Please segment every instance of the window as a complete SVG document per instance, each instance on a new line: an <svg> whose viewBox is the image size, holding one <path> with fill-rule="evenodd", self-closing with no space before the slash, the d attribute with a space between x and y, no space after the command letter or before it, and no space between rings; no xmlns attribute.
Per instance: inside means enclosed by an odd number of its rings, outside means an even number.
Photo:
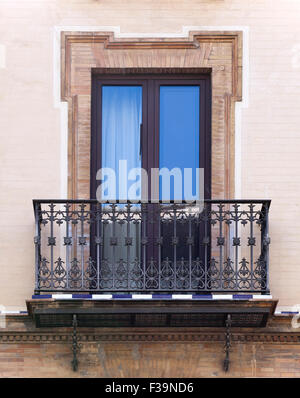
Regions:
<svg viewBox="0 0 300 398"><path fill-rule="evenodd" d="M94 76L93 82L92 103L91 177L91 197L99 199L99 186L101 199L114 200L137 200L146 198L150 202L153 197L163 201L196 199L198 194L196 170L203 168L205 180L204 194L205 198L210 198L210 154L209 103L210 83L209 76L189 75L130 75L126 77L113 75ZM147 222L146 231L148 242L146 252L141 250L142 223L119 223L109 222L103 229L104 243L102 247L101 258L113 267L117 264L121 264L117 272L122 273L122 263L126 268L132 264L147 264L151 258L158 263L174 258L174 245L170 244L174 235L174 223ZM182 224L176 226L176 235L179 240L186 242L186 237L192 233L196 242L192 249L185 244L177 246L175 260L201 257L202 250L200 242L201 231L197 225ZM130 239L132 246L110 244L112 236L120 242L126 237ZM163 237L165 243L158 248L156 240L158 235ZM96 179L98 169L105 170L100 181ZM159 170L159 177L152 179L151 174L154 169ZM149 209L155 212L155 204L149 203ZM193 184L185 183L188 178ZM146 173L139 172L142 168Z"/></svg>
<svg viewBox="0 0 300 398"><path fill-rule="evenodd" d="M97 171L102 168L109 168L115 171L115 188L108 184L102 184L102 198L123 200L130 199L141 199L142 193L137 183L134 187L132 182L136 181L133 169L143 168L147 173L148 179L147 194L149 201L153 192L159 192L159 200L177 199L190 200L196 196L196 172L197 168L203 168L205 173L205 198L210 198L210 162L209 101L209 76L181 75L141 75L116 76L103 75L94 77L93 82L92 104L91 177L91 197L96 199L96 190L101 181L96 181ZM160 169L159 186L151 187L151 169ZM182 177L181 186L174 184L176 173L179 169ZM171 179L164 178L164 169L173 170ZM185 183L186 178L192 178L192 190L189 184ZM128 182L128 175L131 171L131 178ZM191 170L185 174L184 169ZM108 197L110 192L114 197ZM145 174L140 177L145 179Z"/></svg>

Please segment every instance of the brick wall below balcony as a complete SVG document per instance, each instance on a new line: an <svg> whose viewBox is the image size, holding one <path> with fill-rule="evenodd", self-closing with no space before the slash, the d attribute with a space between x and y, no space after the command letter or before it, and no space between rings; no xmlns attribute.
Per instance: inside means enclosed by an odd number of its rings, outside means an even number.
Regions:
<svg viewBox="0 0 300 398"><path fill-rule="evenodd" d="M224 357L222 342L198 343L169 343L161 342L153 343L149 342L137 343L120 342L116 343L90 343L84 344L79 355L79 368L78 372L73 372L70 365L71 353L70 344L0 344L0 377L140 377L294 377L300 377L300 344L295 344L286 345L258 343L234 343L230 355L231 365L227 375L222 369Z"/></svg>

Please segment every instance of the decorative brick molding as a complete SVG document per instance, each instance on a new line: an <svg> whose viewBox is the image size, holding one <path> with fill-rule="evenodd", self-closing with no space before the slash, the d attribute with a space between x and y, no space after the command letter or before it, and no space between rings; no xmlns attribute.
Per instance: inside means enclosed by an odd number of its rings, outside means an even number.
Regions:
<svg viewBox="0 0 300 398"><path fill-rule="evenodd" d="M212 343L217 342L221 343L224 342L224 330L209 332L178 332L174 331L170 332L125 332L111 333L95 331L83 331L78 330L78 339L80 343L111 342L125 342L129 343L142 342L149 342L153 343L170 342L182 343L191 342L203 342ZM52 332L47 331L9 332L0 332L0 343L10 343L14 344L19 343L51 343L55 344L62 343L71 343L72 339L71 327L69 331L60 331L56 330ZM245 332L241 331L237 332L232 331L232 341L242 343L257 343L300 344L300 332L296 333L278 332Z"/></svg>
<svg viewBox="0 0 300 398"><path fill-rule="evenodd" d="M210 72L212 81L212 197L234 197L234 102L242 100L242 32L221 32L190 32L189 38L175 39L120 39L116 40L112 32L61 32L61 99L69 103L68 176L68 198L89 198L90 176L90 141L91 85L92 70L97 68L126 70L134 68L162 69L174 68L183 72L195 67L204 72Z"/></svg>
<svg viewBox="0 0 300 398"><path fill-rule="evenodd" d="M224 343L225 328L219 327L203 327L199 328L195 327L175 328L166 327L162 328L145 327L141 328L114 328L110 327L102 328L78 327L78 338L81 343L113 343L124 342L128 343L143 342L159 343L166 342L170 343L174 342L179 343L199 342L212 343ZM37 344L46 343L66 343L68 344L72 342L72 327L46 328L35 328L32 309L28 314L12 314L6 316L6 328L0 330L0 343L24 344L31 343ZM245 328L235 327L231 329L232 337L232 342L241 343L293 344L300 344L300 330L291 328L291 322L292 316L271 316L266 327L262 328ZM42 301L33 300L28 302L41 307L44 303L48 303L51 307L59 305L65 306L64 302L59 303L50 299ZM87 307L99 305L99 302L94 302L87 301L81 302L77 300L77 305ZM73 305L69 300L67 306ZM262 301L260 305L266 305ZM218 303L214 302L216 307Z"/></svg>

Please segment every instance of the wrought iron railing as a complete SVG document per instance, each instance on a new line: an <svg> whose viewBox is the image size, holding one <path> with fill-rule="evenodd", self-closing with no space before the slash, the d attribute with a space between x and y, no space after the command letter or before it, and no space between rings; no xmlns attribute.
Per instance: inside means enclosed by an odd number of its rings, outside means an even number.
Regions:
<svg viewBox="0 0 300 398"><path fill-rule="evenodd" d="M175 292L180 293L245 292L269 293L269 249L268 216L270 200L205 200L202 207L192 203L100 203L96 200L34 200L36 234L34 239L35 245L35 292L91 292L95 293L114 292Z"/></svg>

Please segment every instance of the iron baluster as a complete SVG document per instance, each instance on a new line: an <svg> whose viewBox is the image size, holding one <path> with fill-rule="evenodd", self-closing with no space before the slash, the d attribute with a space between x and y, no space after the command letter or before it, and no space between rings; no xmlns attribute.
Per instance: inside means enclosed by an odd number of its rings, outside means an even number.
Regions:
<svg viewBox="0 0 300 398"><path fill-rule="evenodd" d="M239 247L240 241L239 234L238 229L239 231L239 215L238 213L239 205L235 203L234 208L235 235L233 239L233 243L235 248L235 270L236 278L235 276L236 282L236 287L238 287L238 274L239 254Z"/></svg>
<svg viewBox="0 0 300 398"><path fill-rule="evenodd" d="M253 233L253 223L254 219L253 214L253 209L254 205L252 204L249 205L250 210L250 214L249 218L250 222L250 236L249 243L248 243L250 247L250 266L251 284L251 288L253 288L253 247L255 244L255 239Z"/></svg>
<svg viewBox="0 0 300 398"><path fill-rule="evenodd" d="M204 286L206 291L209 289L208 282L208 246L208 242L204 241L204 269L205 275L204 273L205 284ZM208 225L209 213L210 207L209 209L207 202L202 205L204 206L203 210L204 222L204 238L207 239L208 235ZM199 255L201 252L201 239L199 239ZM198 215L199 219L199 226L200 224L200 214Z"/></svg>
<svg viewBox="0 0 300 398"><path fill-rule="evenodd" d="M163 206L159 204L158 206L157 204L158 212L157 210L158 224L158 288L160 291L161 287L162 272L161 265L161 255L162 257L161 248L161 241L162 237L161 232L161 223L163 222L162 220L164 216L163 211ZM156 207L152 208L155 209L155 208Z"/></svg>
<svg viewBox="0 0 300 398"><path fill-rule="evenodd" d="M146 207L143 203L141 209L141 221L142 241L142 251L143 271L143 289L147 288L146 287L146 266L147 262L146 253L147 243L146 232L147 232L146 228L147 224L146 222L147 220Z"/></svg>
<svg viewBox="0 0 300 398"><path fill-rule="evenodd" d="M262 207L263 211L263 226L262 235L263 245L261 251L262 249L262 258L264 261L265 285L264 293L268 293L270 291L269 286L269 246L270 242L269 231L269 204L268 202L264 202Z"/></svg>
<svg viewBox="0 0 300 398"><path fill-rule="evenodd" d="M84 214L85 206L83 203L81 206L80 225L80 233L81 235L79 239L81 240L81 287L85 286L84 285L84 248L85 244L84 227L84 222L85 218Z"/></svg>
<svg viewBox="0 0 300 398"><path fill-rule="evenodd" d="M69 253L71 246L70 247L71 243L69 233L69 211L70 205L68 204L65 205L66 213L65 219L66 225L66 237L65 241L66 253L66 284L68 290L69 288L69 278L70 262Z"/></svg>
<svg viewBox="0 0 300 398"><path fill-rule="evenodd" d="M130 233L130 216L131 206L129 203L126 205L127 211L127 218L126 232L126 236L127 258L127 286L129 289L130 285L129 275L130 271Z"/></svg>
<svg viewBox="0 0 300 398"><path fill-rule="evenodd" d="M96 265L97 269L96 273L97 277L97 290L99 290L100 286L100 254L101 232L100 225L102 214L102 210L101 206L98 202L96 205L95 215L96 225Z"/></svg>
<svg viewBox="0 0 300 398"><path fill-rule="evenodd" d="M49 205L50 209L50 241L48 238L48 244L50 247L50 264L51 270L50 268L51 280L51 287L54 288L54 262L53 247L55 244L55 238L53 232L54 212L55 205L52 203Z"/></svg>
<svg viewBox="0 0 300 398"><path fill-rule="evenodd" d="M218 241L217 245L219 246L219 253L220 273L220 285L221 289L225 287L223 286L226 286L226 284L224 284L223 276L226 278L226 274L223 275L223 243L222 241L223 237L223 228L222 230L223 224L223 204L219 204L218 206L219 210L219 217L218 215L219 221L219 234Z"/></svg>
<svg viewBox="0 0 300 398"><path fill-rule="evenodd" d="M174 286L176 289L177 285L177 220L176 205L174 203L173 207L174 209L173 228L173 240L174 238L173 245L174 263L173 267L174 273ZM169 285L172 286L172 284ZM172 279L171 280L172 282Z"/></svg>
<svg viewBox="0 0 300 398"><path fill-rule="evenodd" d="M116 267L116 249L115 251L116 244L114 243L117 243L116 240L117 239L116 234L116 214L115 216L116 210L116 204L112 204L111 206L112 214L111 221L112 219L112 233L113 243L112 249L113 253L112 258L112 265L111 263L112 269L112 284L114 289L116 286L116 277L115 273L117 268Z"/></svg>
<svg viewBox="0 0 300 398"><path fill-rule="evenodd" d="M40 225L41 217L41 207L39 203L34 203L35 223L35 235L34 239L35 249L35 293L39 293L40 285L40 281L39 274L40 270L41 250L41 229Z"/></svg>
<svg viewBox="0 0 300 398"><path fill-rule="evenodd" d="M189 257L188 262L189 260L189 287L191 290L192 286L192 222L191 218L192 218L191 212L188 216L188 237L190 240L190 241L188 245L189 254L188 252ZM191 210L190 207L189 210Z"/></svg>

